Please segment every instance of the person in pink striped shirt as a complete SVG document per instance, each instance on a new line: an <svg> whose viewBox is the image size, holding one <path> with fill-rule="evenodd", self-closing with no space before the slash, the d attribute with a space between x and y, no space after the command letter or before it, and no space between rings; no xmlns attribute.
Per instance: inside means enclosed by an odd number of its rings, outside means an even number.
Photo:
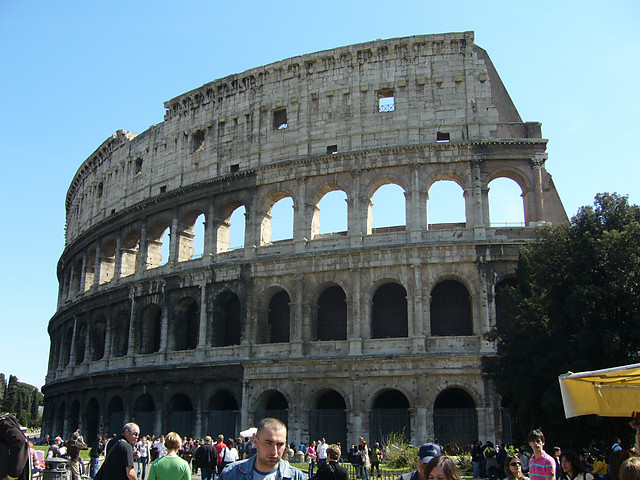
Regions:
<svg viewBox="0 0 640 480"><path fill-rule="evenodd" d="M529 472L531 480L555 480L556 470L556 463L553 457L552 457L544 451L545 439L543 434L538 428L529 433L528 438L528 442L534 452L529 462Z"/></svg>

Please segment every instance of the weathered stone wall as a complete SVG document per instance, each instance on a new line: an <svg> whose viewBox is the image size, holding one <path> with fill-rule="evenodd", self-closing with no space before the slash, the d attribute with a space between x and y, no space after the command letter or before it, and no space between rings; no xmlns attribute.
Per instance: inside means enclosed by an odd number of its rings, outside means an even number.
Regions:
<svg viewBox="0 0 640 480"><path fill-rule="evenodd" d="M503 437L500 401L480 371L481 358L495 351L484 335L497 325L495 297L500 286L513 276L519 245L533 238L540 223L566 221L566 215L545 164L546 148L538 122L522 122L486 52L474 45L472 32L376 41L292 58L212 82L165 103L165 121L136 136L121 129L82 164L67 193L67 243L58 265L59 307L48 327L52 342L46 387L45 433L66 434L78 427L107 434L121 418L138 418L157 434L172 428L193 435L215 434L222 415L233 419L225 434L234 434L264 413L286 415L293 442L333 433L322 429L327 418L345 432L339 440L352 442L361 434L375 438L374 426L388 418L406 419L407 432L415 444L437 435L447 440L439 424L450 406L470 415L471 435L495 440ZM489 219L488 184L500 176L512 179L522 190L525 226L495 228ZM466 223L433 225L427 218L428 190L438 180L454 180L464 192ZM379 187L393 182L406 192L406 225L372 230L371 199ZM348 230L328 235L318 233L318 205L324 194L341 189L347 196ZM271 242L271 209L278 200L291 196L294 211L292 239ZM239 205L247 208L244 248L229 250L230 216ZM162 232L170 231L169 258L162 259ZM195 238L195 221L204 217L204 238ZM393 107L380 112L379 97L393 98ZM203 256L194 259L194 241L203 242ZM335 328L326 340L322 329L330 323Z"/></svg>

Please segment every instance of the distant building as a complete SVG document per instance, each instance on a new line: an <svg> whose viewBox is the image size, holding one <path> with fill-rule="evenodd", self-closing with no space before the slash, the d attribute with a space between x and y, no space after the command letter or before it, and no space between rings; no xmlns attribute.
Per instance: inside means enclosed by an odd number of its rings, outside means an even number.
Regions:
<svg viewBox="0 0 640 480"><path fill-rule="evenodd" d="M520 245L535 237L538 225L568 221L557 192L545 166L547 141L541 138L541 124L522 121L486 52L475 45L472 31L381 40L294 57L217 80L165 102L165 121L138 135L119 129L80 166L66 196L66 246L58 264L59 304L49 324L51 347L45 394L43 433L67 436L79 426L86 438L119 431L125 419L139 422L143 433L179 432L184 435L234 435L269 414L287 422L291 441L303 442L324 437L331 442L354 443L360 435L373 441L402 430L414 444L436 437L440 443L469 443L477 438L509 440L509 413L481 370L481 358L496 351L484 335L501 322L500 287L512 283ZM489 217L489 182L504 176L522 189L524 226L492 226ZM457 182L466 214L465 223L432 224L427 217L430 187L442 179ZM404 189L406 224L373 229L371 199L379 187L392 183ZM318 204L326 193L336 190L346 193L347 231L320 235ZM272 206L288 198L294 209L291 239L271 242ZM230 250L231 214L239 208L245 208L244 246Z"/></svg>

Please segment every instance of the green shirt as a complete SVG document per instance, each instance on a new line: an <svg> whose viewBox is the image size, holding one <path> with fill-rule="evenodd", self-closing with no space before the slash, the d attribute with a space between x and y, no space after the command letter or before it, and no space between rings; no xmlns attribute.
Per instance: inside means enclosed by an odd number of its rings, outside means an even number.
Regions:
<svg viewBox="0 0 640 480"><path fill-rule="evenodd" d="M191 470L187 462L181 458L176 456L166 456L155 460L152 464L149 471L148 480L191 480Z"/></svg>

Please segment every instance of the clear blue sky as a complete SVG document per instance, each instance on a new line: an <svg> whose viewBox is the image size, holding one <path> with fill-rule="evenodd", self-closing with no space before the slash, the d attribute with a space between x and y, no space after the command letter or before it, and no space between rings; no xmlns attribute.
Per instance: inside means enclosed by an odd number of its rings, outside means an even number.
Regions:
<svg viewBox="0 0 640 480"><path fill-rule="evenodd" d="M118 128L140 133L164 118L163 102L212 80L292 56L370 40L433 33L475 31L475 42L488 52L524 121L542 121L544 138L549 138L547 170L552 174L568 215L572 217L580 206L591 204L596 193L606 191L628 194L632 203L640 203L637 141L640 137L640 35L640 1L410 1L232 2L202 1L29 1L7 0L0 2L0 142L2 218L0 296L0 371L40 387L44 383L49 347L47 324L55 310L58 287L55 268L64 245L64 199L71 179L82 162Z"/></svg>

